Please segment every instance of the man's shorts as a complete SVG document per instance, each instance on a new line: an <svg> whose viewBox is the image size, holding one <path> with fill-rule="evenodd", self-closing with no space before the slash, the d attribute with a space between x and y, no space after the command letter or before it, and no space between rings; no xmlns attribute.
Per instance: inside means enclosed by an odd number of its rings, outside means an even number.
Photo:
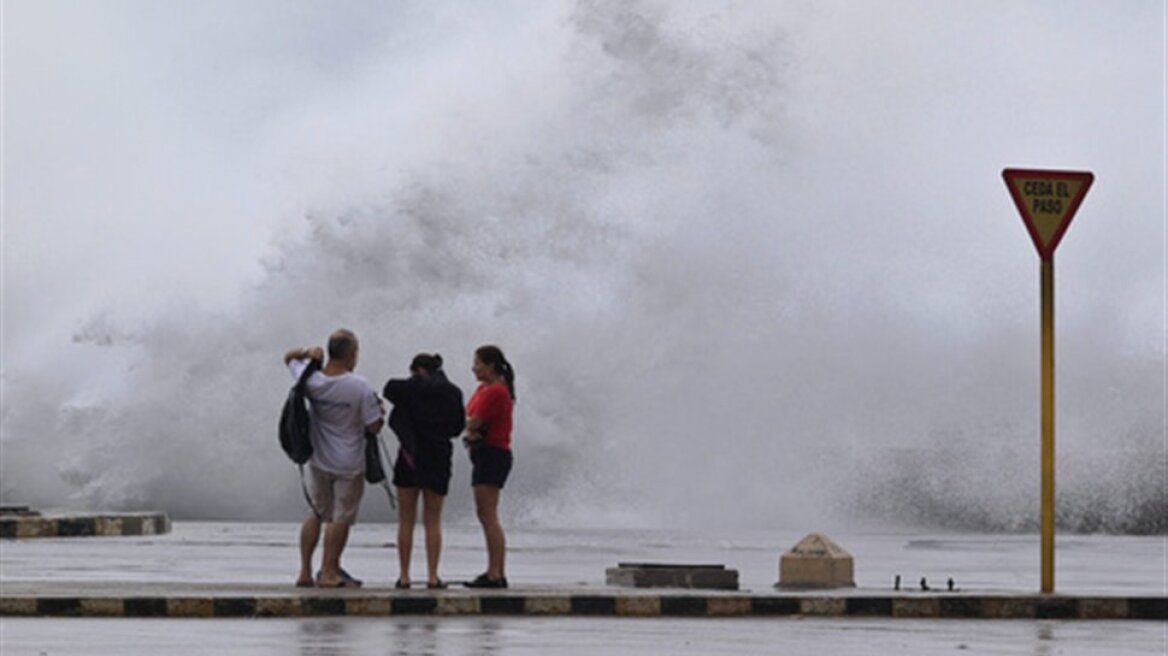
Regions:
<svg viewBox="0 0 1168 656"><path fill-rule="evenodd" d="M511 451L486 445L473 448L470 454L473 466L472 473L472 485L492 485L502 490L512 468L513 458Z"/></svg>
<svg viewBox="0 0 1168 656"><path fill-rule="evenodd" d="M362 473L344 476L321 470L314 466L310 466L311 478L311 494L312 502L324 522L351 524L355 523L365 483Z"/></svg>

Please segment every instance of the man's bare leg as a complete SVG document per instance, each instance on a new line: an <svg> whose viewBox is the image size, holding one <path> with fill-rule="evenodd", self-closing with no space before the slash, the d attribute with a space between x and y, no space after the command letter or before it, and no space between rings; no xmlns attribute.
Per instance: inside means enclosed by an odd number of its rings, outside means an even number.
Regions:
<svg viewBox="0 0 1168 656"><path fill-rule="evenodd" d="M303 522L300 533L300 553L301 561L300 572L295 585L305 587L313 585L312 566L312 560L320 535L321 521L314 516L310 516Z"/></svg>
<svg viewBox="0 0 1168 656"><path fill-rule="evenodd" d="M423 491L423 508L427 562L427 583L431 586L437 585L440 580L438 575L439 561L442 545L441 515L444 502L444 497L428 489Z"/></svg>
<svg viewBox="0 0 1168 656"><path fill-rule="evenodd" d="M412 552L414 527L416 520L416 511L419 489L415 488L397 487L398 493L398 515L397 546L399 561L399 575L398 580L402 586L407 586L411 583L410 566Z"/></svg>
<svg viewBox="0 0 1168 656"><path fill-rule="evenodd" d="M343 583L343 579L340 573L340 559L349 535L350 524L339 522L331 522L324 525L323 559L320 577L317 583L325 587L337 587Z"/></svg>
<svg viewBox="0 0 1168 656"><path fill-rule="evenodd" d="M499 521L497 512L500 495L500 489L491 485L481 484L473 486L477 515L483 530L488 553L488 562L487 577L492 580L497 580L505 577L505 558L506 544L504 531Z"/></svg>

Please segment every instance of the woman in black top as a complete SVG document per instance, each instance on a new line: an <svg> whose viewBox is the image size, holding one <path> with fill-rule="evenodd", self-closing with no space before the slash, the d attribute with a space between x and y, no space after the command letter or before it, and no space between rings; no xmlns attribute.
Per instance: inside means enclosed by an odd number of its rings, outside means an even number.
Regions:
<svg viewBox="0 0 1168 656"><path fill-rule="evenodd" d="M400 445L395 463L393 481L399 495L397 545L399 556L400 575L395 585L399 588L408 588L410 584L410 565L414 525L416 521L418 496L422 496L427 560L427 587L432 589L446 587L438 576L438 565L442 542L441 529L441 514L451 475L452 446L451 439L457 437L466 425L461 389L448 381L442 369L441 355L418 354L410 365L411 377L407 379L391 379L385 385L383 396L394 406L389 419L389 425L399 439Z"/></svg>

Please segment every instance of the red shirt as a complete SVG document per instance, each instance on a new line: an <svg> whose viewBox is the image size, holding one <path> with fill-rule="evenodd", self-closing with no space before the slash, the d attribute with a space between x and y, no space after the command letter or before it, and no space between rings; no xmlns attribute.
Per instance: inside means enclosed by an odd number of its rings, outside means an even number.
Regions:
<svg viewBox="0 0 1168 656"><path fill-rule="evenodd" d="M511 439L513 402L508 389L504 383L497 383L489 385L480 384L466 405L468 417L477 417L487 426L487 433L483 444L509 451Z"/></svg>

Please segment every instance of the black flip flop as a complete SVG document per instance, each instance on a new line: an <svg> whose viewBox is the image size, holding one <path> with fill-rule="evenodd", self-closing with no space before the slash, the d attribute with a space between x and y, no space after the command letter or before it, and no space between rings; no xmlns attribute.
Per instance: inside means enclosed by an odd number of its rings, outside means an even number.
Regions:
<svg viewBox="0 0 1168 656"><path fill-rule="evenodd" d="M490 579L487 574L483 573L471 581L466 582L462 585L469 588L494 589L500 589L507 588L508 584L506 578L502 577L498 579Z"/></svg>
<svg viewBox="0 0 1168 656"><path fill-rule="evenodd" d="M342 587L347 588L359 588L363 587L363 582L352 576L342 568L339 569L340 579L340 583L333 585L320 585L320 571L316 572L315 583L315 587L338 588Z"/></svg>

